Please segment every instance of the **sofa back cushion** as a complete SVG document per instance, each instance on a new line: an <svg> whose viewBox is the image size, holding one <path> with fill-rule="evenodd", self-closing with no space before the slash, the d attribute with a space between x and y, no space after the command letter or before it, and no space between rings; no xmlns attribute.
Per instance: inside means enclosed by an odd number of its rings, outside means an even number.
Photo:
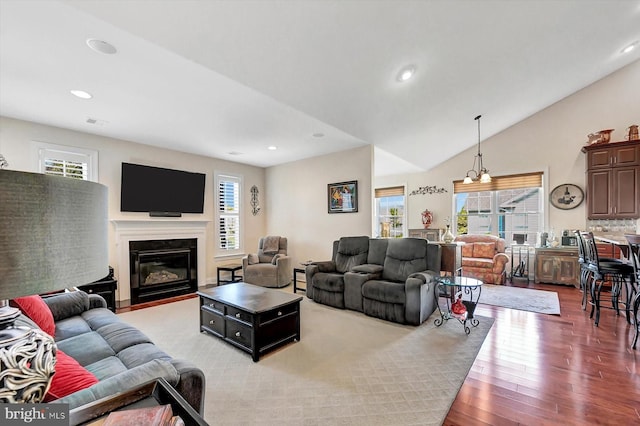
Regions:
<svg viewBox="0 0 640 426"><path fill-rule="evenodd" d="M369 239L369 249L367 263L370 264L383 265L386 255L389 239Z"/></svg>
<svg viewBox="0 0 640 426"><path fill-rule="evenodd" d="M387 280L405 282L408 276L414 273L427 270L427 240L416 238L389 239L384 265L383 279Z"/></svg>
<svg viewBox="0 0 640 426"><path fill-rule="evenodd" d="M473 257L473 253L474 243L465 243L462 247L462 254L461 252L462 257L469 257L467 258Z"/></svg>
<svg viewBox="0 0 640 426"><path fill-rule="evenodd" d="M473 256L471 257L478 258L493 258L496 253L496 244L491 242L477 242L473 244Z"/></svg>
<svg viewBox="0 0 640 426"><path fill-rule="evenodd" d="M335 261L337 272L344 273L350 271L352 267L367 263L367 259L369 243L369 237L365 236L359 236L357 237L342 237L339 241Z"/></svg>

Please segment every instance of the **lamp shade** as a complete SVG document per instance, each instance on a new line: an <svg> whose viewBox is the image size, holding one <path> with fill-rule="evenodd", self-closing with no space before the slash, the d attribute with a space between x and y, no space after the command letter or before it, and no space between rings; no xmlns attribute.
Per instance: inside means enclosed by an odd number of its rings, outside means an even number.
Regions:
<svg viewBox="0 0 640 426"><path fill-rule="evenodd" d="M96 281L108 275L108 238L107 188L103 185L83 180L10 170L0 170L0 300L55 291Z"/></svg>

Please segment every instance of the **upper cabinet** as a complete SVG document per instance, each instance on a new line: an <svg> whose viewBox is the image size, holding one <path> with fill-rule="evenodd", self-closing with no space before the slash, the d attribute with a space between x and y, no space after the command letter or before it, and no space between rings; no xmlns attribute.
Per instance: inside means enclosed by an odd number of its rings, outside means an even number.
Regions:
<svg viewBox="0 0 640 426"><path fill-rule="evenodd" d="M640 140L591 145L583 147L582 151L586 153L586 174L588 219L634 219L640 217Z"/></svg>

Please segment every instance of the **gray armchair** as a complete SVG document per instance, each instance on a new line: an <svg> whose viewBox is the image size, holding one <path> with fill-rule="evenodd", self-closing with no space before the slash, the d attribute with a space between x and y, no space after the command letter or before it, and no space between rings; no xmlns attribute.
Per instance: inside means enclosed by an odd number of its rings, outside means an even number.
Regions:
<svg viewBox="0 0 640 426"><path fill-rule="evenodd" d="M242 258L243 274L243 281L247 283L268 287L286 287L291 281L292 270L291 263L291 259L287 254L287 237L268 236L259 239L257 254L250 254Z"/></svg>

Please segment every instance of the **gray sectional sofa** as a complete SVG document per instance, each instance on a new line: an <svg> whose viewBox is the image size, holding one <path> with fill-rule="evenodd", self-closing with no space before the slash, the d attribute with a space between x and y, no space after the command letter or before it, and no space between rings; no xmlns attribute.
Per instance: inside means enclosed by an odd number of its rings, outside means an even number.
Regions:
<svg viewBox="0 0 640 426"><path fill-rule="evenodd" d="M58 348L71 357L97 377L99 383L54 401L69 404L71 409L144 383L155 378L163 377L176 389L195 410L202 414L204 405L205 379L203 372L189 361L174 359L154 345L152 341L139 330L127 324L107 308L105 300L97 295L78 291L48 296L43 298L50 309L55 323L55 340ZM16 325L38 327L24 315L20 315Z"/></svg>
<svg viewBox="0 0 640 426"><path fill-rule="evenodd" d="M328 261L314 262L306 267L307 296L317 302L338 308L355 310L374 317L403 324L419 325L427 319L436 308L434 294L436 285L435 277L440 275L441 247L436 244L429 244L427 240L416 238L386 239L374 239L364 236L343 237L333 243L332 259Z"/></svg>

